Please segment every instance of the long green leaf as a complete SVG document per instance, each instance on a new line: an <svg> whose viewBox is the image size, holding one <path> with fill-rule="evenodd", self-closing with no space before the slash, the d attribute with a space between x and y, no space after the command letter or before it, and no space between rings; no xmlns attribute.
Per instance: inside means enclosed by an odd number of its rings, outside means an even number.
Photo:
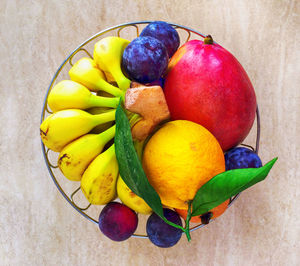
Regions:
<svg viewBox="0 0 300 266"><path fill-rule="evenodd" d="M201 187L197 192L194 198L192 205L192 216L195 216L204 214L228 199L233 196L261 181L265 179L275 162L276 162L277 158L275 158L262 167L258 168L254 168L238 169L226 171L214 177Z"/></svg>
<svg viewBox="0 0 300 266"><path fill-rule="evenodd" d="M173 223L169 221L164 217L162 204L159 196L149 182L145 174L140 161L136 152L134 146L131 133L130 124L124 111L120 104L118 105L116 112L116 125L115 142L115 146L116 156L118 161L119 167L119 171L122 178L126 184L135 194L144 199L145 202L151 207L153 211L163 219L168 224L181 229L184 231L184 228Z"/></svg>

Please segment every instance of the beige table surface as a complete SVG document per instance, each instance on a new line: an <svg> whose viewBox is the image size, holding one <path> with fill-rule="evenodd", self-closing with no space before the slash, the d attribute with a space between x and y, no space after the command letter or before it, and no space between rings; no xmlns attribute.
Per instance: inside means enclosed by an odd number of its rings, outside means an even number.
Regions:
<svg viewBox="0 0 300 266"><path fill-rule="evenodd" d="M300 175L300 137L300 68L299 46L300 16L300 1L295 0L253 1L236 0L142 1L91 1L35 1L1 0L0 5L0 113L1 117L0 142L0 265L300 265L299 195ZM244 66L254 85L260 107L262 124L260 154L264 163L276 156L280 158L265 181L247 190L223 216L204 228L192 233L192 242L188 243L184 236L176 246L169 249L161 249L154 246L148 240L134 239L119 243L111 241L101 234L96 225L87 221L66 202L51 180L42 156L39 134L40 115L45 94L53 74L67 55L88 37L112 25L139 20L164 20L189 26L206 34L212 34L215 40L232 52Z"/></svg>

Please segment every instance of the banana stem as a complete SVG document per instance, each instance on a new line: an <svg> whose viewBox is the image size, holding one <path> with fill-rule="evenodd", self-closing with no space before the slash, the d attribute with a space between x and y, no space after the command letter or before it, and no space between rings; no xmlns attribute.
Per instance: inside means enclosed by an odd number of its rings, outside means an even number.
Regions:
<svg viewBox="0 0 300 266"><path fill-rule="evenodd" d="M138 114L134 113L133 112L129 119L130 124L131 128L139 121L143 118Z"/></svg>
<svg viewBox="0 0 300 266"><path fill-rule="evenodd" d="M116 125L113 125L113 126L103 132L102 132L99 134L97 135L101 138L104 138L106 141L107 142L111 140L113 138L114 138L115 135Z"/></svg>
<svg viewBox="0 0 300 266"><path fill-rule="evenodd" d="M91 106L105 107L116 108L117 108L120 98L121 97L107 97L97 96L93 94L91 94L90 101Z"/></svg>
<svg viewBox="0 0 300 266"><path fill-rule="evenodd" d="M112 95L117 97L121 97L123 96L125 92L118 88L114 86L102 79L99 79L96 85L98 90L101 90L106 92Z"/></svg>
<svg viewBox="0 0 300 266"><path fill-rule="evenodd" d="M116 110L113 110L111 111L99 114L93 115L92 116L94 117L96 125L98 125L108 122L113 121L115 120L115 116Z"/></svg>
<svg viewBox="0 0 300 266"><path fill-rule="evenodd" d="M118 85L118 86L122 91L126 91L130 86L131 81L127 78L124 75L121 70L117 71L113 71L115 72L110 74L114 75L113 76Z"/></svg>
<svg viewBox="0 0 300 266"><path fill-rule="evenodd" d="M109 153L110 154L112 155L110 156L115 156L115 144L112 144L105 152Z"/></svg>

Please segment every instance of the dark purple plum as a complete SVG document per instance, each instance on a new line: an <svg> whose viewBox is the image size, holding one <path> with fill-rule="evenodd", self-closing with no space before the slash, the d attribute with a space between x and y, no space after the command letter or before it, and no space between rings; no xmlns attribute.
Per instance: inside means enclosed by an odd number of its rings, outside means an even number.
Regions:
<svg viewBox="0 0 300 266"><path fill-rule="evenodd" d="M125 75L127 75L129 79L137 81L140 83L146 84L159 79L166 70L168 63L168 56L166 48L161 42L154 38L150 37L139 37L135 39L125 48L122 59L122 69Z"/></svg>
<svg viewBox="0 0 300 266"><path fill-rule="evenodd" d="M99 227L102 233L106 236L112 240L117 241L123 241L129 238L135 231L137 227L138 222L138 218L135 212L126 206L120 203L116 202L110 202L103 208L100 214L99 219Z"/></svg>
<svg viewBox="0 0 300 266"><path fill-rule="evenodd" d="M180 239L182 235L182 230L169 225L162 220L156 213L152 213L150 217L148 218L146 228L147 233L150 240L154 245L164 248L170 247L175 245ZM170 209L165 208L164 210L163 208L164 215L167 219L168 220L178 225L182 226L182 223L179 215L174 211Z"/></svg>
<svg viewBox="0 0 300 266"><path fill-rule="evenodd" d="M226 172L228 170L246 168L258 168L262 166L262 164L261 160L257 154L255 152L250 149L243 147L236 147L226 152L225 157Z"/></svg>
<svg viewBox="0 0 300 266"><path fill-rule="evenodd" d="M170 25L167 23L163 21L154 21L146 26L141 33L140 36L150 36L155 38L162 42L166 47L170 59L172 56L178 48L180 43L180 40L178 32Z"/></svg>

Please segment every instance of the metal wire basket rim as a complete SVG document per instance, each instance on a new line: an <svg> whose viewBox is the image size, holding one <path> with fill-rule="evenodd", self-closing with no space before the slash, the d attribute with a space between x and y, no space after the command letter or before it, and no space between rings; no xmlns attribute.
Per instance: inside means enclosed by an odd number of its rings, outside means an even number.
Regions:
<svg viewBox="0 0 300 266"><path fill-rule="evenodd" d="M50 91L54 83L62 69L69 60L75 54L84 46L93 40L102 35L110 31L120 28L128 26L143 24L147 24L153 22L149 20L150 21L143 21L129 22L110 27L95 34L86 40L70 53L68 57L64 60L57 70L52 78L45 97L40 122L42 123L44 119L45 115L45 111L47 110L47 99ZM66 194L59 184L51 169L48 159L46 156L47 152L43 143L41 139L41 144L43 152L43 156L47 166L47 168L53 181L60 192L67 201L73 208L90 221L98 225L98 221L94 219L88 215L84 212L77 206L75 204ZM204 38L207 36L198 31L188 27L179 24L166 22L172 26L177 27L196 34ZM256 115L257 121L257 128L256 147L255 152L258 153L260 133L260 124L259 111L257 106ZM189 229L191 233L192 232L204 226L204 224L200 224ZM235 200L239 197L240 193L239 193L230 200L228 207L230 207ZM145 239L149 236L135 234L131 237L141 238ZM210 220L214 222L214 219Z"/></svg>

